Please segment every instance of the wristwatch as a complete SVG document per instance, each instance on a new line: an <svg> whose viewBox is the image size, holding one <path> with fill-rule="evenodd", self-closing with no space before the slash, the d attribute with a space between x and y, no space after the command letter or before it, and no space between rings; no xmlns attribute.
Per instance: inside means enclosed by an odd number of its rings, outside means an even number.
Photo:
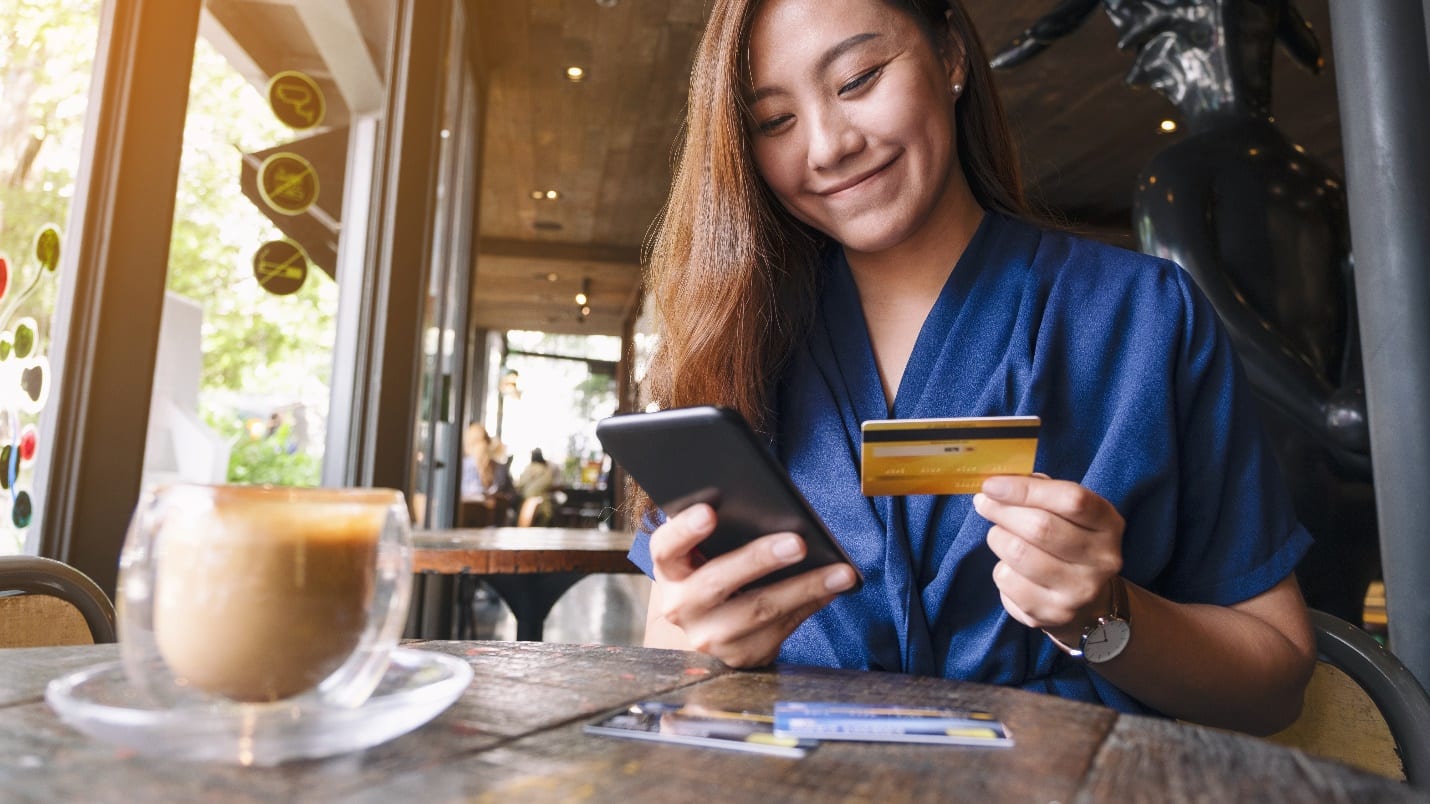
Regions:
<svg viewBox="0 0 1430 804"><path fill-rule="evenodd" d="M1081 658L1091 664L1103 663L1119 656L1129 643L1131 635L1130 625L1125 613L1127 609L1125 588L1123 579L1119 576L1112 579L1112 609L1109 614L1099 617L1096 623L1084 629L1077 648L1069 650L1069 654L1075 658Z"/></svg>

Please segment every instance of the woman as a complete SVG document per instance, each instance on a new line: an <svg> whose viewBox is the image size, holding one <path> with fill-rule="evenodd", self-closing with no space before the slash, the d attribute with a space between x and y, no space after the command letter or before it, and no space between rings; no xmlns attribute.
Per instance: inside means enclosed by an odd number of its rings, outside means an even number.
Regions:
<svg viewBox="0 0 1430 804"><path fill-rule="evenodd" d="M522 471L515 483L516 492L522 499L520 505L517 525L522 526L548 526L554 517L554 503L550 496L557 483L557 477L553 467L547 462L541 449L535 447L530 454L530 462Z"/></svg>
<svg viewBox="0 0 1430 804"><path fill-rule="evenodd" d="M498 464L493 455L493 443L485 428L473 422L467 426L463 436L463 451L461 497L469 499L480 499L498 491Z"/></svg>
<svg viewBox="0 0 1430 804"><path fill-rule="evenodd" d="M792 534L774 534L706 563L696 550L715 522L709 506L693 506L636 541L631 556L655 577L647 645L700 649L736 667L782 661L922 673L1011 685L1258 733L1274 732L1295 718L1314 659L1313 637L1292 571L1310 539L1295 520L1216 315L1180 269L1170 263L1040 230L1028 224L1013 151L979 39L961 7L926 0L716 0L695 61L683 153L652 251L650 281L665 329L652 369L655 400L664 407L713 402L737 408L769 437L791 475L867 577L857 594L847 567L827 567L739 595L747 582L800 559L805 546ZM861 497L858 484L859 423L868 419L1017 414L1043 417L1037 476L994 478L975 496Z"/></svg>

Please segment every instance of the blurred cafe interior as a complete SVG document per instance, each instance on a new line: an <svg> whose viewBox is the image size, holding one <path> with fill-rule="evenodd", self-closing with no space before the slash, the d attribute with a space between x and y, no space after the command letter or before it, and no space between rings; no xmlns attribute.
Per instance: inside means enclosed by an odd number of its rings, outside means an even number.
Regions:
<svg viewBox="0 0 1430 804"><path fill-rule="evenodd" d="M111 596L126 525L144 488L171 481L389 487L405 492L416 529L539 527L625 532L624 479L593 435L600 417L644 408L641 380L658 331L642 291L642 247L665 199L705 0L60 0L0 3L0 367L4 368L3 472L10 511L0 531L0 553L45 555L78 567ZM1430 676L1430 270L1430 156L1419 146L1430 120L1425 39L1430 0L1295 0L1276 32L1206 27L1205 7L1231 0L965 0L992 54L1033 197L1059 225L1100 240L1179 259L1217 305L1254 385L1300 514L1318 543L1299 573L1309 601L1385 641L1424 684ZM1142 5L1176 19L1155 34L1109 23L1108 17Z"/></svg>

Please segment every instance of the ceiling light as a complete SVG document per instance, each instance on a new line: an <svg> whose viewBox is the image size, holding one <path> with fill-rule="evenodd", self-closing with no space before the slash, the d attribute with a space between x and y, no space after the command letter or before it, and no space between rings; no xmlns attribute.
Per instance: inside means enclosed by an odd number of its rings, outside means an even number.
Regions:
<svg viewBox="0 0 1430 804"><path fill-rule="evenodd" d="M575 300L576 304L584 306L588 301L588 296L584 293L576 293Z"/></svg>
<svg viewBox="0 0 1430 804"><path fill-rule="evenodd" d="M585 70L579 66L571 66L566 69L565 73L568 80L574 83L578 83L584 80L586 76Z"/></svg>
<svg viewBox="0 0 1430 804"><path fill-rule="evenodd" d="M618 0L596 0L596 4L601 7L606 8L610 8L614 7L618 4Z"/></svg>
<svg viewBox="0 0 1430 804"><path fill-rule="evenodd" d="M534 190L529 194L533 200L540 200L545 198L545 192L541 190Z"/></svg>
<svg viewBox="0 0 1430 804"><path fill-rule="evenodd" d="M1169 119L1164 119L1159 125L1160 132L1166 134L1174 133L1178 129L1178 125L1176 121Z"/></svg>
<svg viewBox="0 0 1430 804"><path fill-rule="evenodd" d="M589 309L588 305L590 289L590 282L589 278L583 278L579 292L575 296L575 303L582 307L583 315L589 314Z"/></svg>
<svg viewBox="0 0 1430 804"><path fill-rule="evenodd" d="M545 275L545 279L549 282L553 283L558 281L560 277L557 273L552 272Z"/></svg>
<svg viewBox="0 0 1430 804"><path fill-rule="evenodd" d="M588 306L583 306L581 309L581 315L584 317L589 316L591 312L591 308Z"/></svg>
<svg viewBox="0 0 1430 804"><path fill-rule="evenodd" d="M560 196L559 192L553 189L545 191L545 198L548 200L557 200Z"/></svg>

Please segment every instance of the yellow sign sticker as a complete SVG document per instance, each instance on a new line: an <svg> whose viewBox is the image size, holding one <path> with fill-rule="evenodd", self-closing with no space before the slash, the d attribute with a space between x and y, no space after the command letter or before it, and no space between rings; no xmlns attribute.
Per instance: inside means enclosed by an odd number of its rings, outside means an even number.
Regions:
<svg viewBox="0 0 1430 804"><path fill-rule="evenodd" d="M319 191L319 180L315 169L309 161L296 153L282 152L270 155L262 163L258 171L258 190L265 203L276 212L290 216L302 214L316 202Z"/></svg>
<svg viewBox="0 0 1430 804"><path fill-rule="evenodd" d="M302 287L308 273L308 258L299 245L289 240L284 239L267 242L260 247L254 257L254 274L261 287L276 295L288 295L294 293Z"/></svg>
<svg viewBox="0 0 1430 804"><path fill-rule="evenodd" d="M320 125L325 117L326 108L324 94L312 78L298 71L283 71L274 75L269 81L267 93L271 109L280 122L295 130L306 130Z"/></svg>

